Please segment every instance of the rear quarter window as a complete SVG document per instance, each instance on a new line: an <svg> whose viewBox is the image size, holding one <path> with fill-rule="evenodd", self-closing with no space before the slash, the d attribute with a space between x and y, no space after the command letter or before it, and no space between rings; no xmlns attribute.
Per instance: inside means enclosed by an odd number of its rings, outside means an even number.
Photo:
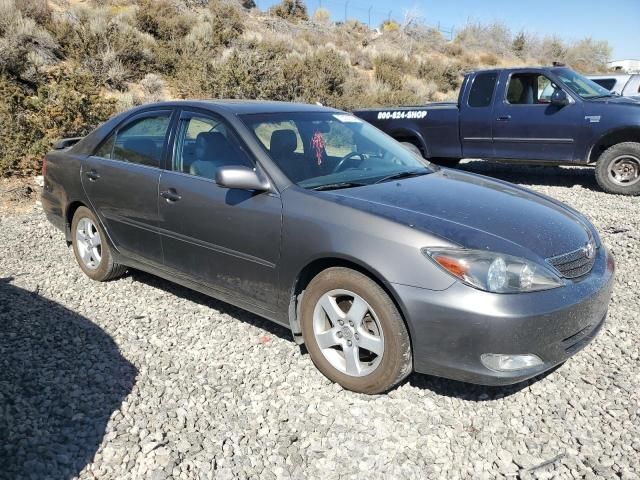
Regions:
<svg viewBox="0 0 640 480"><path fill-rule="evenodd" d="M497 79L497 72L489 72L477 74L473 81L470 92L468 102L468 106L477 108L491 106Z"/></svg>

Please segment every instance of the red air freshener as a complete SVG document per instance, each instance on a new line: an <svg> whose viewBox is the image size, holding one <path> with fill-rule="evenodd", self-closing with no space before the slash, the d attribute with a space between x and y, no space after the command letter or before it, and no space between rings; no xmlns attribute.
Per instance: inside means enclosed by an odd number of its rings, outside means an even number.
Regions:
<svg viewBox="0 0 640 480"><path fill-rule="evenodd" d="M316 131L313 135L311 142L311 146L315 151L318 166L321 165L323 156L325 152L325 144L324 140L320 131Z"/></svg>

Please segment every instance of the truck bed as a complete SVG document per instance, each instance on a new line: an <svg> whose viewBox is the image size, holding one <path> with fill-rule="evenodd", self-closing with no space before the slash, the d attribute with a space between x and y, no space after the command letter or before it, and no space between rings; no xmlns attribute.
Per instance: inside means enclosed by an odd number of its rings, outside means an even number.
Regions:
<svg viewBox="0 0 640 480"><path fill-rule="evenodd" d="M400 141L406 138L408 142L411 139L422 139L421 145L416 145L422 148L426 145L429 150L424 153L426 157L441 157L460 158L462 154L459 139L458 123L459 115L459 108L457 102L439 102L422 105L358 109L354 110L353 114L372 124ZM427 142L425 137L438 138L438 142Z"/></svg>

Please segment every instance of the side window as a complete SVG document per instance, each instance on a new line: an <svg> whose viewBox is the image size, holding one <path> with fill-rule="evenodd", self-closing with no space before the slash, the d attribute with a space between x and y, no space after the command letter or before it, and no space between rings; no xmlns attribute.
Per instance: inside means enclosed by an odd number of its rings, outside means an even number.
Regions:
<svg viewBox="0 0 640 480"><path fill-rule="evenodd" d="M292 152L299 153L304 153L304 144L297 125L292 121L284 121L282 122L268 122L260 123L256 126L254 131L258 138L267 150L271 151L272 147L272 138L274 142L273 146L276 150L279 148L280 140L286 137L290 140L288 142L293 148ZM295 142L292 140L295 136Z"/></svg>
<svg viewBox="0 0 640 480"><path fill-rule="evenodd" d="M172 170L206 178L213 179L218 168L225 166L247 166L253 168L254 164L249 155L243 147L236 134L219 119L213 116L190 116L181 119L176 140L172 165Z"/></svg>
<svg viewBox="0 0 640 480"><path fill-rule="evenodd" d="M468 105L471 107L486 107L491 105L493 99L494 91L497 79L497 72L489 72L477 74L474 80L469 94Z"/></svg>
<svg viewBox="0 0 640 480"><path fill-rule="evenodd" d="M513 74L510 79L506 95L506 99L509 104L518 105L529 105L546 104L550 103L551 96L556 87L546 76L539 74L524 73L526 74Z"/></svg>
<svg viewBox="0 0 640 480"><path fill-rule="evenodd" d="M604 88L608 90L612 90L615 86L616 82L616 78L603 78L601 79L593 79L591 80Z"/></svg>
<svg viewBox="0 0 640 480"><path fill-rule="evenodd" d="M147 116L132 122L126 125L117 132L113 152L111 158L118 160L149 166L159 167L166 136L170 121L170 114L163 112L153 116Z"/></svg>
<svg viewBox="0 0 640 480"><path fill-rule="evenodd" d="M115 142L115 134L111 134L109 138L101 144L99 148L94 152L94 156L110 159L112 158L113 147Z"/></svg>

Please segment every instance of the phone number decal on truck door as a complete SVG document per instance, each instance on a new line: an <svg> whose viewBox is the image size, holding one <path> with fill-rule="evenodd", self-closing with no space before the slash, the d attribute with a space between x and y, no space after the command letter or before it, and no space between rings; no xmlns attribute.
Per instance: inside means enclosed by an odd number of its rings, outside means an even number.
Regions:
<svg viewBox="0 0 640 480"><path fill-rule="evenodd" d="M378 120L399 119L422 119L426 117L428 112L424 110L420 111L412 110L410 111L384 111L378 112L377 118Z"/></svg>

